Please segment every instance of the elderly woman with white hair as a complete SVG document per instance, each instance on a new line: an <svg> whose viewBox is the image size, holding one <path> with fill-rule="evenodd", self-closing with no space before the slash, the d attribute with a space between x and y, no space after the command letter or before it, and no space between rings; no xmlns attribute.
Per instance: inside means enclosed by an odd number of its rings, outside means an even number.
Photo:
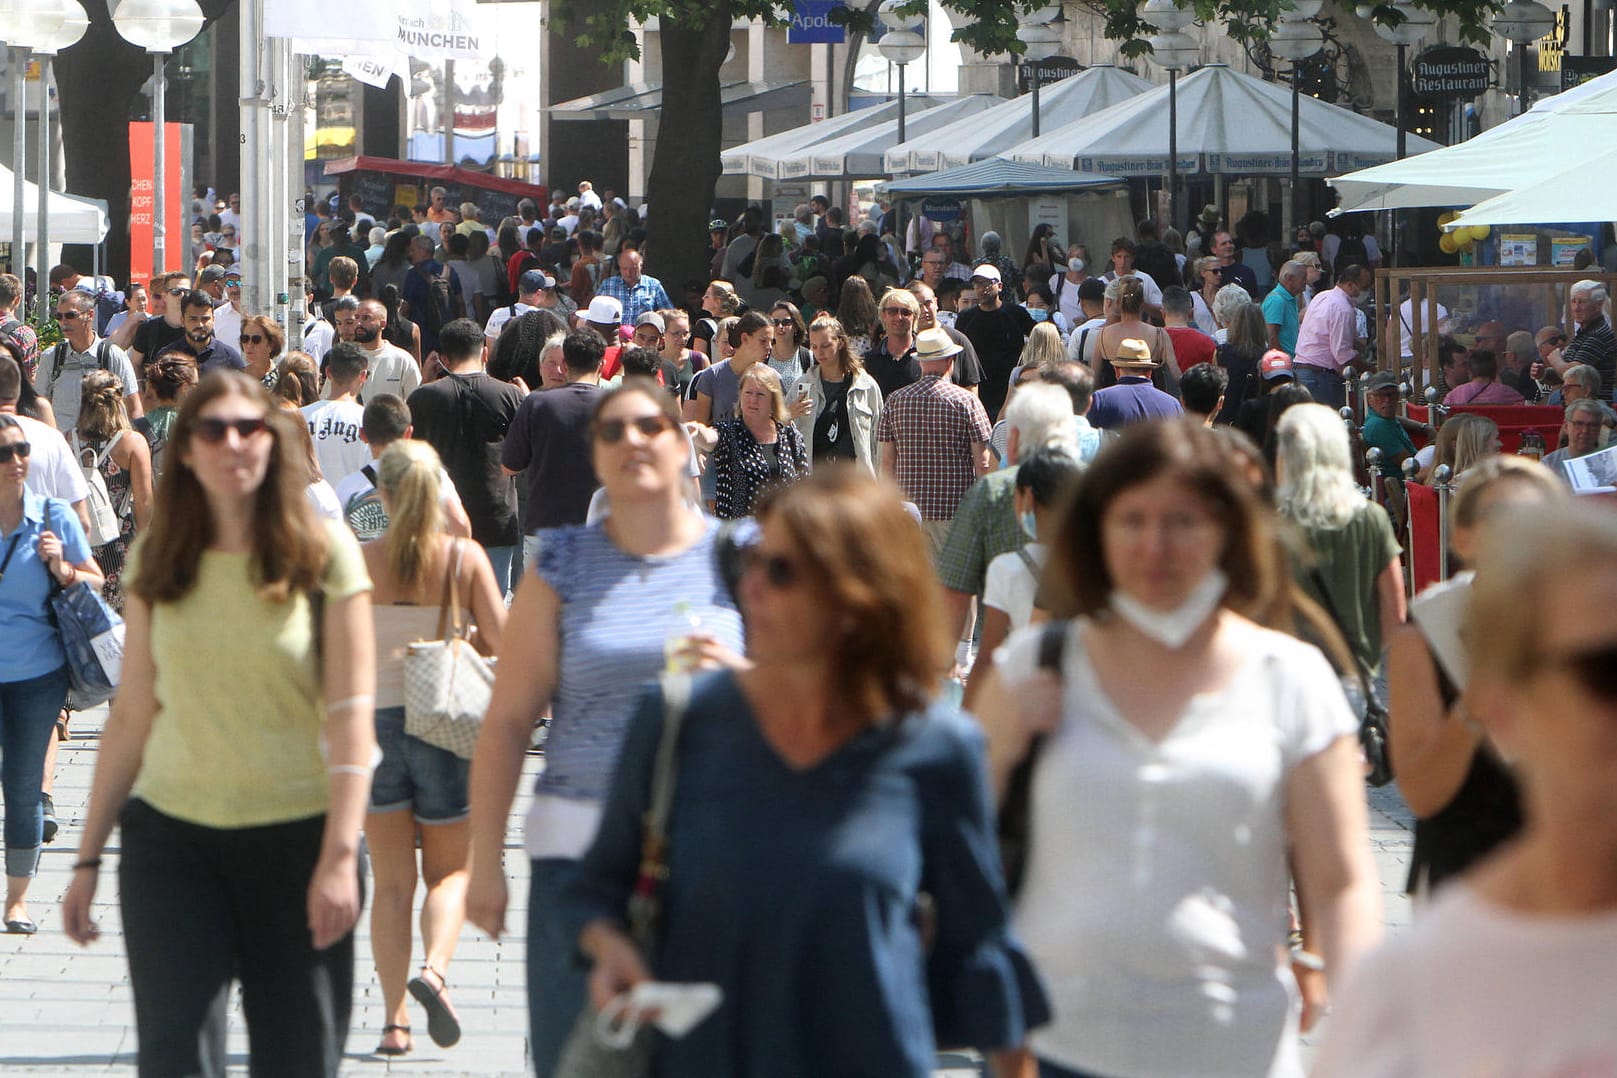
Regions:
<svg viewBox="0 0 1617 1078"><path fill-rule="evenodd" d="M1603 385L1609 388L1617 381L1617 340L1605 314L1606 290L1598 281L1587 279L1576 282L1571 288L1569 304L1571 318L1578 325L1572 340L1563 348L1557 368L1562 370L1570 364L1583 363L1593 367L1601 376Z"/></svg>
<svg viewBox="0 0 1617 1078"><path fill-rule="evenodd" d="M1317 404L1299 404L1285 411L1277 425L1277 506L1282 516L1296 526L1302 544L1293 572L1302 590L1331 616L1365 675L1372 678L1380 668L1383 649L1406 615L1400 547L1385 509L1364 496L1354 479L1349 438L1343 420L1329 407Z"/></svg>

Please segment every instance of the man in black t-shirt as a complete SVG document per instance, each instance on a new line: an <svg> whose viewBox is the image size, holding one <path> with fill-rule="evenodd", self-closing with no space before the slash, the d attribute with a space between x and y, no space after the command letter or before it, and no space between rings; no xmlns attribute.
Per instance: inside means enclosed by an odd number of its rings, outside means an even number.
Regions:
<svg viewBox="0 0 1617 1078"><path fill-rule="evenodd" d="M128 356L138 375L146 361L167 346L183 338L185 334L182 313L183 299L192 291L190 278L183 274L171 273L155 278L148 293L153 313L136 330Z"/></svg>
<svg viewBox="0 0 1617 1078"><path fill-rule="evenodd" d="M524 564L537 552L536 530L584 523L591 498L598 485L592 464L590 422L600 397L601 367L605 350L604 341L593 331L574 331L564 339L562 350L568 383L552 389L530 393L519 408L500 451L503 474L513 477L527 469L528 497L522 521Z"/></svg>
<svg viewBox="0 0 1617 1078"><path fill-rule="evenodd" d="M444 324L438 336L438 350L446 375L415 390L407 400L417 438L434 446L459 493L471 523L473 538L486 547L502 597L508 589L514 572L520 573L520 536L514 482L501 468L501 448L524 396L514 385L492 378L482 369L483 330L474 320L463 318Z"/></svg>
<svg viewBox="0 0 1617 1078"><path fill-rule="evenodd" d="M956 328L973 343L982 371L979 396L991 421L997 419L1007 395L1010 374L1019 362L1025 341L1034 328L1033 319L1021 305L1005 303L1001 295L1002 282L998 269L992 265L980 264L972 270L972 285L977 301L973 309L962 312L956 320Z"/></svg>

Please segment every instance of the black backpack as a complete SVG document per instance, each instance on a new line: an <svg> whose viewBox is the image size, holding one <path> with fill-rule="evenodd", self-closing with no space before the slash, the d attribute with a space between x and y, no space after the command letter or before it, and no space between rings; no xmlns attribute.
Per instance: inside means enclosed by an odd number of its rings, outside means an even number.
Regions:
<svg viewBox="0 0 1617 1078"><path fill-rule="evenodd" d="M423 330L435 338L444 326L455 318L455 307L447 269L435 276L429 275L417 266L411 272L418 274L428 282L428 295L426 303L417 320Z"/></svg>
<svg viewBox="0 0 1617 1078"><path fill-rule="evenodd" d="M1369 258L1367 246L1361 233L1354 231L1342 237L1333 264L1333 274L1339 275L1340 271L1347 266L1352 265L1368 266Z"/></svg>

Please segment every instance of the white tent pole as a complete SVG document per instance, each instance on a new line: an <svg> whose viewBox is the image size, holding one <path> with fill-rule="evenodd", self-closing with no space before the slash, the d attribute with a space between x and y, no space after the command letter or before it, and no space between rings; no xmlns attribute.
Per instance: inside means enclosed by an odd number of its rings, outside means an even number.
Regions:
<svg viewBox="0 0 1617 1078"><path fill-rule="evenodd" d="M40 53L40 105L38 127L38 139L36 249L37 312L41 321L48 316L50 298L48 286L49 264L48 231L48 202L51 184L49 104L49 84L51 68L51 53ZM26 319L26 303L23 308Z"/></svg>
<svg viewBox="0 0 1617 1078"><path fill-rule="evenodd" d="M9 52L12 69L13 148L12 165L14 171L11 270L20 278L25 276L25 246L24 231L26 131L25 71L28 50L14 46ZM46 286L45 281L38 281L35 286L42 291Z"/></svg>

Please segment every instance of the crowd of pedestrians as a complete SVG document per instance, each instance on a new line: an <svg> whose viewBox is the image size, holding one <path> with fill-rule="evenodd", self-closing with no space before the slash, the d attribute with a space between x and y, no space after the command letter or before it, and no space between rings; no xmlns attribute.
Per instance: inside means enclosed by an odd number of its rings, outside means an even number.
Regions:
<svg viewBox="0 0 1617 1078"><path fill-rule="evenodd" d="M376 1054L412 1053L417 1013L435 1045L460 1040L451 966L464 922L501 937L515 874L528 876L526 955L532 1067L569 1076L603 1009L671 1075L928 1074L940 1049L976 1048L996 1075L1300 1075L1299 1037L1336 1001L1322 1073L1437 1074L1431 1044L1464 1046L1483 1019L1444 996L1463 981L1429 963L1482 939L1520 952L1516 963L1473 960L1485 1015L1592 986L1599 939L1562 986L1538 923L1617 909L1607 872L1576 873L1593 841L1575 822L1607 806L1612 523L1536 461L1501 454L1494 420L1455 412L1434 434L1401 414L1397 365L1369 350L1368 268L1320 245L1267 264L1204 213L1190 245L1149 223L1110 244L1109 273L1090 276L1087 246L1034 234L1018 263L993 233L973 244L922 218L902 250L880 212L853 224L818 200L771 232L756 208L712 229L714 278L669 289L646 270L638 215L584 183L577 194L491 222L436 189L423 206L315 212L302 349L270 317L240 309L239 220L203 221L195 275L158 274L113 317L92 286L64 288L54 308L65 339L46 350L0 324L0 621L14 645L0 675L9 933L38 931L26 894L43 845L62 831L48 792L55 738L70 735L65 655L48 611L54 590L87 581L125 618L125 653L60 923L81 944L99 936L91 909L119 827L116 864L143 1074L223 1074L226 989L241 983L255 1073L336 1074L350 1033L355 926L367 896L384 1013ZM1397 778L1419 821L1411 892L1433 898L1431 935L1374 957L1381 919L1365 821L1363 723L1386 703ZM497 662L474 750L433 744L413 723L412 645L453 639ZM1432 442L1428 482L1456 482L1449 532L1460 575L1410 602L1401 504L1357 469L1362 447L1382 448L1380 481L1402 476L1419 440ZM1592 452L1603 420L1602 294L1581 288L1577 339L1543 341L1567 402L1569 451ZM1513 1074L1617 1051L1608 1024L1557 1017L1565 1045L1509 1042ZM1541 608L1510 612L1508 595L1543 576L1502 523L1551 518L1559 576ZM646 983L717 986L708 1013L672 1036ZM509 813L528 753L545 755L525 826L524 872L504 861ZM1491 401L1500 367L1450 347L1450 396ZM1379 361L1354 430L1335 409Z"/></svg>

